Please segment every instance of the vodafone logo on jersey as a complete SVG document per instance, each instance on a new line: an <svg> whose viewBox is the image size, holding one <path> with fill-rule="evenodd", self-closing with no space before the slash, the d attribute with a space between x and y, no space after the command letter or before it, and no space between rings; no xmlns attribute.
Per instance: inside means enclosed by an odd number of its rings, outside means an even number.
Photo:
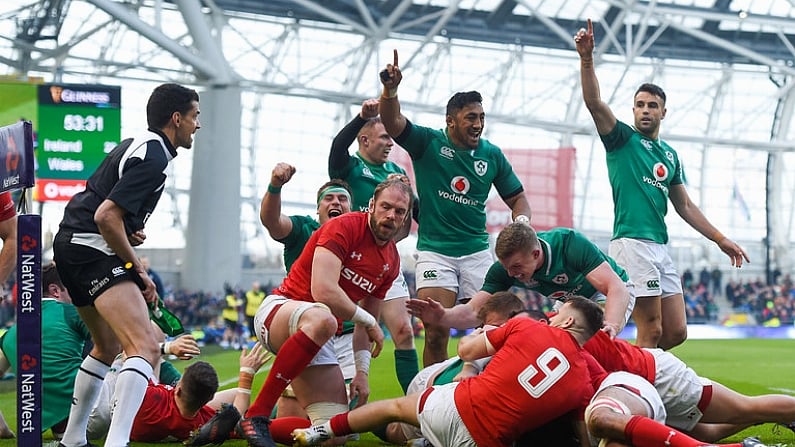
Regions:
<svg viewBox="0 0 795 447"><path fill-rule="evenodd" d="M654 165L653 169L653 173L654 177L657 181L662 181L667 179L669 172L667 166L664 164L659 162Z"/></svg>
<svg viewBox="0 0 795 447"><path fill-rule="evenodd" d="M461 194L467 194L471 186L469 181L466 177L460 176L455 176L451 181L450 186L452 190L456 193Z"/></svg>

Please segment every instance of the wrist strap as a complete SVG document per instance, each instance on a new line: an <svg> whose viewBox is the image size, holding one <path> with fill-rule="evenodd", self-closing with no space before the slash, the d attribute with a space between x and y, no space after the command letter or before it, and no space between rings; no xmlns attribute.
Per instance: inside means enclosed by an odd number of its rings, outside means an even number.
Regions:
<svg viewBox="0 0 795 447"><path fill-rule="evenodd" d="M369 350L359 350L354 353L354 357L355 367L357 372L361 372L369 376L369 372L372 354Z"/></svg>
<svg viewBox="0 0 795 447"><path fill-rule="evenodd" d="M369 328L375 326L377 322L373 316L361 307L357 305L354 314L351 319L354 323L362 325Z"/></svg>
<svg viewBox="0 0 795 447"><path fill-rule="evenodd" d="M380 97L380 99L390 100L395 99L396 99L397 95L397 88L391 89L384 88Z"/></svg>
<svg viewBox="0 0 795 447"><path fill-rule="evenodd" d="M270 184L267 187L267 191L272 194L280 194L282 187L280 186L274 186Z"/></svg>
<svg viewBox="0 0 795 447"><path fill-rule="evenodd" d="M254 376L255 374L244 371L242 367L239 376L238 387L238 391L245 390L251 390Z"/></svg>

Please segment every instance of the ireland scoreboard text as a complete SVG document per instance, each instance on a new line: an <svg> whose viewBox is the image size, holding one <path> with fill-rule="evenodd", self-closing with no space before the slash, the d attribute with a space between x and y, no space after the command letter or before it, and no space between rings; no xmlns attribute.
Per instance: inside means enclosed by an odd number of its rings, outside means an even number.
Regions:
<svg viewBox="0 0 795 447"><path fill-rule="evenodd" d="M120 86L60 84L37 85L38 108L37 145L36 149L37 177L34 198L40 201L67 201L76 193L85 189L85 181L96 169L105 157L120 141L121 101Z"/></svg>

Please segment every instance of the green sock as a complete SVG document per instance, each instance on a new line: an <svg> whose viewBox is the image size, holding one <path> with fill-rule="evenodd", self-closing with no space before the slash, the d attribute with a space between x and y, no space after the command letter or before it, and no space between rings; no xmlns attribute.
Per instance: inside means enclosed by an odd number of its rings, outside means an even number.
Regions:
<svg viewBox="0 0 795 447"><path fill-rule="evenodd" d="M394 353L395 359L395 369L398 380L405 394L412 379L415 377L419 370L418 363L418 357L416 349L402 350L395 349Z"/></svg>
<svg viewBox="0 0 795 447"><path fill-rule="evenodd" d="M160 370L159 381L162 384L171 385L175 385L177 381L181 378L181 374L171 363L167 361L163 361L160 366Z"/></svg>

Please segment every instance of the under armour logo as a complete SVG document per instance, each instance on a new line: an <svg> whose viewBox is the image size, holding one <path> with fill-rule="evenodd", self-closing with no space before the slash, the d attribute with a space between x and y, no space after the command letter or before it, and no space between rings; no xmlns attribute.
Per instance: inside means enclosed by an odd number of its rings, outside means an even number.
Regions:
<svg viewBox="0 0 795 447"><path fill-rule="evenodd" d="M351 253L351 259L361 260L362 256L362 254L354 251L354 252Z"/></svg>
<svg viewBox="0 0 795 447"><path fill-rule="evenodd" d="M276 378L283 381L287 384L289 384L291 383L291 379L284 377L281 373L277 373L276 376Z"/></svg>
<svg viewBox="0 0 795 447"><path fill-rule="evenodd" d="M666 446L670 446L672 445L671 440L673 438L676 436L676 432L670 430L667 438L664 442L665 447Z"/></svg>

